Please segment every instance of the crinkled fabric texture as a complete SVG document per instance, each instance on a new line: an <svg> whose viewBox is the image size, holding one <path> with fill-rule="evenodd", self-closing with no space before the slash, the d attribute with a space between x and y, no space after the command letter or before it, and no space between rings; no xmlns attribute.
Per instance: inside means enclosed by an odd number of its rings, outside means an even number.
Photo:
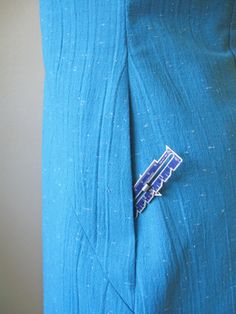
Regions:
<svg viewBox="0 0 236 314"><path fill-rule="evenodd" d="M186 1L146 0L87 1L81 0L41 0L40 6L43 52L45 68L45 86L43 132L43 247L44 293L44 313L115 314L197 313L202 314L235 313L236 305L236 138L236 24L235 1L201 0ZM166 143L183 158L183 162L162 189L162 197L155 198L138 218L134 220L133 184L154 158L158 159L164 151Z"/></svg>

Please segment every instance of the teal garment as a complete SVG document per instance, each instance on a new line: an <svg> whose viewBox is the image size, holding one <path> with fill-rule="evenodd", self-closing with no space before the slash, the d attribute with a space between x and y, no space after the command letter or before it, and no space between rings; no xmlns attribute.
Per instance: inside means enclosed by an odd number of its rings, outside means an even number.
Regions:
<svg viewBox="0 0 236 314"><path fill-rule="evenodd" d="M44 282L44 313L115 314L157 314L161 313L186 314L227 314L236 313L236 79L236 1L200 0L196 1L132 0L100 1L86 0L40 0L40 10L45 76L43 126L42 176L43 182L43 260ZM138 219L134 219L133 185L153 159L158 159L165 150L165 145L170 146L184 161L161 190L162 196L154 198Z"/></svg>

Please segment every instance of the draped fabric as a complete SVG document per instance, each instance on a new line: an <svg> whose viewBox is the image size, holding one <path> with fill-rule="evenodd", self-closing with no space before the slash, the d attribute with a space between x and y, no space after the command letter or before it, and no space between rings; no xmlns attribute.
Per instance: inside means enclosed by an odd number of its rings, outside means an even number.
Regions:
<svg viewBox="0 0 236 314"><path fill-rule="evenodd" d="M43 125L42 177L43 181L43 251L44 313L115 314L157 314L161 313L208 314L236 313L236 67L236 1L200 0L118 0L114 1L104 0L40 0L40 14L45 72ZM158 159L165 150L165 145L171 146L183 159L183 163L161 190L162 196L154 198L138 218L134 219L133 185L153 159Z"/></svg>

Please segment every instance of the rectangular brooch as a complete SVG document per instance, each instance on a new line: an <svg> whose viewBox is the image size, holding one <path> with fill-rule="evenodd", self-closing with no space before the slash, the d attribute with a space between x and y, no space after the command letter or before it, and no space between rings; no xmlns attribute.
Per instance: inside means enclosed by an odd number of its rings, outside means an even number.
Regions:
<svg viewBox="0 0 236 314"><path fill-rule="evenodd" d="M134 196L136 213L134 217L138 217L139 214L143 212L148 203L150 203L152 199L156 196L161 196L160 190L165 182L169 179L173 171L175 171L181 163L183 161L181 157L176 154L171 148L166 145L166 150L162 155L159 160L154 160L140 177L134 186Z"/></svg>

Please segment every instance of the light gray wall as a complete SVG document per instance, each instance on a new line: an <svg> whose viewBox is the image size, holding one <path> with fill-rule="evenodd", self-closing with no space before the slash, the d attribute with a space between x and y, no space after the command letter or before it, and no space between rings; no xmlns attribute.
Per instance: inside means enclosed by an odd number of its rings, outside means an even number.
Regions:
<svg viewBox="0 0 236 314"><path fill-rule="evenodd" d="M0 0L0 314L32 314L43 313L42 306L41 227L41 134L42 116L43 72L39 18L39 2L34 0Z"/></svg>

